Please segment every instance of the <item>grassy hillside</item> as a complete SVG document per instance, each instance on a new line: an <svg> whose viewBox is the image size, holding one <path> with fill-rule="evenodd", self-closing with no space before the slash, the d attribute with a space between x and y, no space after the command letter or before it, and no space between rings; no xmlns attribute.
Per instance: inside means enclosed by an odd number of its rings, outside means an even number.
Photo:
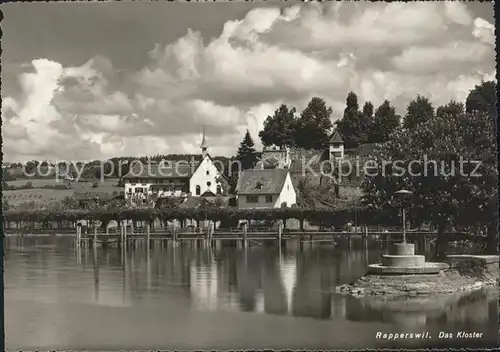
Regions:
<svg viewBox="0 0 500 352"><path fill-rule="evenodd" d="M19 180L7 182L9 185L20 186L24 186L28 182L32 182L32 188L28 189L10 190L3 190L3 199L7 201L10 207L15 207L27 203L34 202L41 205L45 203L56 202L60 201L67 197L74 197L74 190L72 187L67 189L52 189L42 188L45 186L62 185L62 182L58 182L54 179L34 179L30 180ZM100 192L106 193L110 195L123 191L123 188L115 187L118 181L115 179L109 179L104 182L97 182L98 187L92 188L93 182L83 182L79 184L82 186Z"/></svg>
<svg viewBox="0 0 500 352"><path fill-rule="evenodd" d="M72 189L59 190L49 189L25 189L23 190L7 190L3 191L3 199L8 202L9 206L13 207L18 206L24 203L34 202L38 204L48 203L62 200L66 197L70 197L74 194Z"/></svg>

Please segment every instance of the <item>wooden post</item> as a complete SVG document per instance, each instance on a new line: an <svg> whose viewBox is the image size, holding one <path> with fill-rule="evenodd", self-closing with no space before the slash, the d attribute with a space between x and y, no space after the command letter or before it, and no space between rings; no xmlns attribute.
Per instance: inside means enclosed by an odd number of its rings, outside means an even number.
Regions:
<svg viewBox="0 0 500 352"><path fill-rule="evenodd" d="M246 247L248 245L247 238L247 224L245 221L243 228L243 236L244 240L243 241L243 245Z"/></svg>
<svg viewBox="0 0 500 352"><path fill-rule="evenodd" d="M123 246L124 242L124 223L120 221L120 245Z"/></svg>
<svg viewBox="0 0 500 352"><path fill-rule="evenodd" d="M172 239L173 237L173 244L176 245L177 245L177 230L176 223L174 223L173 228Z"/></svg>
<svg viewBox="0 0 500 352"><path fill-rule="evenodd" d="M278 242L279 248L281 248L282 240L282 236L283 226L282 222L279 222L278 231Z"/></svg>
<svg viewBox="0 0 500 352"><path fill-rule="evenodd" d="M80 246L81 238L81 228L80 226L76 226L76 245L79 246Z"/></svg>
<svg viewBox="0 0 500 352"><path fill-rule="evenodd" d="M210 228L209 245L211 246L213 243L213 234L215 230L215 223L212 221L210 224Z"/></svg>
<svg viewBox="0 0 500 352"><path fill-rule="evenodd" d="M367 266L369 264L368 249L368 225L365 229L365 238L363 243L364 247L364 259Z"/></svg>
<svg viewBox="0 0 500 352"><path fill-rule="evenodd" d="M206 226L206 234L205 238L206 236L205 243L207 245L209 245L210 241L211 224L211 221L210 223L209 221L208 226Z"/></svg>
<svg viewBox="0 0 500 352"><path fill-rule="evenodd" d="M124 228L124 243L126 246L127 240L127 224L125 221Z"/></svg>
<svg viewBox="0 0 500 352"><path fill-rule="evenodd" d="M147 244L149 248L150 242L150 224L148 221L147 226L147 230L146 228L147 234Z"/></svg>

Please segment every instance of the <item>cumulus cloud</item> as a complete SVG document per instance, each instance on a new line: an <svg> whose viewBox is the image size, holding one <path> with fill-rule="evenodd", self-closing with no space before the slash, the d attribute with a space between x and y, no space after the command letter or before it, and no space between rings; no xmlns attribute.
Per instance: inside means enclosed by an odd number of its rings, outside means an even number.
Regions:
<svg viewBox="0 0 500 352"><path fill-rule="evenodd" d="M473 18L462 2L428 2L424 3L315 3L292 6L282 10L275 8L255 8L243 18L227 21L218 36L207 41L202 34L188 29L185 35L170 43L159 43L143 56L149 63L135 72L126 72L124 79L110 60L94 52L95 57L79 67L64 67L56 61L36 59L31 62L32 70L21 75L22 97L4 97L2 109L4 152L9 159L34 157L49 158L91 159L121 155L137 155L167 153L193 153L198 151L202 125L206 125L212 154L233 155L246 129L250 130L259 148L258 133L265 119L283 102L302 109L311 97L317 95L324 97L334 110L334 119L340 118L348 91L357 92L361 103L370 99L376 106L387 98L395 105L398 113L403 114L407 103L418 94L428 96L437 106L452 100L464 100L470 89L481 80L494 77L494 26L481 18Z"/></svg>
<svg viewBox="0 0 500 352"><path fill-rule="evenodd" d="M479 39L483 42L493 45L494 45L495 41L494 29L494 25L485 20L481 18L476 18L474 22L474 26L473 33L474 37L475 37Z"/></svg>

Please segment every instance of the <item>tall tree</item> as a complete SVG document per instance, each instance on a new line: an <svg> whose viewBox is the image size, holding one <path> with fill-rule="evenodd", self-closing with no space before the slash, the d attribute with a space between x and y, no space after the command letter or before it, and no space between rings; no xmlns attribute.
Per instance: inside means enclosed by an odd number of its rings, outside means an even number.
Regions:
<svg viewBox="0 0 500 352"><path fill-rule="evenodd" d="M395 109L387 99L376 109L374 119L372 127L369 134L369 141L372 143L381 143L385 142L389 140L391 134L399 127L400 123L400 116L396 115Z"/></svg>
<svg viewBox="0 0 500 352"><path fill-rule="evenodd" d="M370 102L368 101L364 103L363 110L363 114L366 118L370 120L373 118L374 108L373 104Z"/></svg>
<svg viewBox="0 0 500 352"><path fill-rule="evenodd" d="M495 121L489 115L482 113L467 114L463 113L455 115L440 115L421 123L409 130L397 130L389 142L377 149L377 163L378 173L372 172L366 177L363 185L366 193L365 201L383 213L391 211L397 221L398 202L393 196L396 191L403 188L413 191L409 213L409 218L414 224L431 223L437 226L438 230L437 254L443 254L443 235L448 225L471 226L484 225L488 227L488 250L493 253L498 251L497 225L498 173L496 155L496 146Z"/></svg>
<svg viewBox="0 0 500 352"><path fill-rule="evenodd" d="M434 115L434 109L432 105L429 100L425 97L418 95L417 98L410 102L407 108L407 112L404 118L403 125L405 129L411 129L431 119Z"/></svg>
<svg viewBox="0 0 500 352"><path fill-rule="evenodd" d="M346 99L346 109L345 107L343 118L335 123L340 134L342 135L346 148L355 148L360 144L368 141L368 135L372 122L373 106L370 102L364 105L363 112L359 112L359 106L357 96L354 92L350 92Z"/></svg>
<svg viewBox="0 0 500 352"><path fill-rule="evenodd" d="M329 137L332 127L332 123L330 118L332 113L332 108L327 106L325 101L321 98L317 97L313 97L306 107L302 112L300 117L297 121L295 133L296 146L307 149L325 149L328 145Z"/></svg>
<svg viewBox="0 0 500 352"><path fill-rule="evenodd" d="M496 106L497 98L496 83L493 81L483 81L480 85L476 85L474 89L470 92L466 100L466 112L470 113L476 110L482 112L488 113L490 116L495 117L497 116L497 110Z"/></svg>
<svg viewBox="0 0 500 352"><path fill-rule="evenodd" d="M252 138L248 129L247 129L246 133L239 147L237 152L236 159L240 164L243 170L252 168L256 165L257 161L257 153L254 146L254 142Z"/></svg>
<svg viewBox="0 0 500 352"><path fill-rule="evenodd" d="M273 116L268 116L264 123L263 130L259 131L259 136L264 146L274 145L279 146L295 146L296 110L295 108L288 109L286 105L283 104L275 111Z"/></svg>
<svg viewBox="0 0 500 352"><path fill-rule="evenodd" d="M436 116L443 117L441 116L450 115L456 115L461 114L465 111L464 104L460 102L452 101L449 102L449 103L443 106L438 107L436 111Z"/></svg>
<svg viewBox="0 0 500 352"><path fill-rule="evenodd" d="M35 160L30 161L26 162L25 167L24 166L26 174L31 175L32 175L37 172L37 168L39 165L39 161Z"/></svg>

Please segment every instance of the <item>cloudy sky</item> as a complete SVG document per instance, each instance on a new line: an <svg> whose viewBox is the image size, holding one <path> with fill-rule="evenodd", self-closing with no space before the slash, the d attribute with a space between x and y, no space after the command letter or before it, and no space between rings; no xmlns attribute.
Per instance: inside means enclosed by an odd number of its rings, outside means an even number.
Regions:
<svg viewBox="0 0 500 352"><path fill-rule="evenodd" d="M202 125L206 125L212 155L233 155L247 127L260 147L257 134L265 118L282 103L291 104L301 110L312 96L323 96L334 109L334 120L341 117L348 91L357 92L361 104L370 99L376 107L387 97L401 115L410 100L419 94L429 97L436 106L453 99L463 101L470 90L483 79L493 79L495 70L493 8L489 3L432 2L420 3L288 3L272 1L267 3L168 3L164 2L122 3L11 3L3 5L2 129L4 161L21 161L34 158L50 160L95 159L123 155L142 155L198 152Z"/></svg>

